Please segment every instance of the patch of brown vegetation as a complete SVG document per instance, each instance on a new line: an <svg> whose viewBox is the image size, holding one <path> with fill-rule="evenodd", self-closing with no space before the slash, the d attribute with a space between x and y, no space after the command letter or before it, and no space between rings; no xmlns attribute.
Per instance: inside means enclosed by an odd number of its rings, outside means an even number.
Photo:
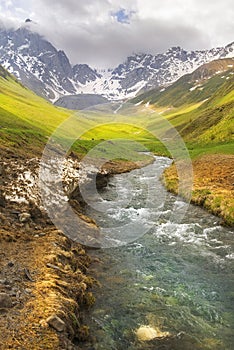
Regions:
<svg viewBox="0 0 234 350"><path fill-rule="evenodd" d="M16 202L6 199L5 192L14 177L16 180L19 174L11 168L11 164L19 161L19 170L23 163L32 170L36 166L26 158L7 151L1 155L0 175L0 291L2 300L0 300L0 350L13 349L79 349L72 341L83 341L88 335L88 327L82 322L84 310L92 305L94 301L91 291L91 286L97 282L87 275L91 260L83 247L64 236L62 232L55 228L45 213L33 203ZM95 223L82 213L82 207L75 200L77 214L81 216L84 221L82 234L87 235L96 227ZM61 324L57 324L57 329L53 329L50 317L60 320Z"/></svg>
<svg viewBox="0 0 234 350"><path fill-rule="evenodd" d="M6 193L11 194L11 184L15 184L21 170L17 170L16 163L19 169L28 169L34 174L38 162L32 162L24 153L20 154L8 149L2 149L0 170L0 293L11 301L10 307L0 303L0 350L11 349L30 349L39 350L43 349L52 350L60 349L67 350L80 348L78 344L89 336L89 327L83 324L83 316L88 308L95 302L91 290L93 284L98 283L89 276L88 270L91 260L86 253L85 248L64 236L62 232L56 229L46 214L35 202L23 203L12 202L5 197ZM87 237L92 233L98 231L97 227L94 221L85 215L84 205L78 191L74 191L74 196L70 196L70 204L83 221L84 225L78 228L78 233ZM104 173L100 175L98 186L102 187L111 175L128 171L140 167L142 163L119 161L115 162L111 161L104 165Z"/></svg>
<svg viewBox="0 0 234 350"><path fill-rule="evenodd" d="M73 243L57 230L47 227L41 232L34 230L22 231L17 233L1 230L0 235L0 272L1 280L0 287L2 292L6 292L12 298L13 308L2 308L0 314L0 349L76 349L71 340L82 337L82 309L88 307L90 302L90 289L95 282L86 275L90 260L81 246ZM60 333L48 326L47 318L52 315L56 315L64 321L65 325L64 331Z"/></svg>
<svg viewBox="0 0 234 350"><path fill-rule="evenodd" d="M82 317L83 310L94 302L90 289L94 282L87 274L90 260L85 251L80 245L73 243L56 230L47 228L40 233L36 231L18 233L1 230L0 235L0 271L0 290L10 296L14 307L0 309L0 349L67 349L77 349L72 344L72 339L84 340ZM48 326L47 319L50 315L55 315L65 322L65 330L60 334Z"/></svg>
<svg viewBox="0 0 234 350"><path fill-rule="evenodd" d="M212 213L221 217L227 225L234 225L234 155L215 154L213 155L205 155L193 161L193 169L194 175L193 184L192 201L194 204L201 205ZM164 180L167 188L174 193L178 193L178 177L175 164L174 164L166 170L164 174Z"/></svg>

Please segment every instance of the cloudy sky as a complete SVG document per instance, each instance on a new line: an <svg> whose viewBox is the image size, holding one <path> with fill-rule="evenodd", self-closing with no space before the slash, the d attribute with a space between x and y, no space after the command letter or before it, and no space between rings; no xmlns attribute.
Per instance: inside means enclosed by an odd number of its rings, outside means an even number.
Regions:
<svg viewBox="0 0 234 350"><path fill-rule="evenodd" d="M38 23L33 26L58 48L65 50L72 63L87 63L94 67L103 68L112 67L123 61L128 55L138 52L156 53L163 52L171 46L181 46L186 49L200 49L226 45L234 40L234 11L233 0L95 0L0 0L0 20L4 25L18 27L27 17Z"/></svg>

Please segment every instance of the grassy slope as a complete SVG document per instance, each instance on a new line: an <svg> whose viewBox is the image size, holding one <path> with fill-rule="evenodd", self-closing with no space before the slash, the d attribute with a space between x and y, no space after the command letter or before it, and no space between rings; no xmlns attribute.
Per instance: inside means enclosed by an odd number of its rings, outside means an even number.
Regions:
<svg viewBox="0 0 234 350"><path fill-rule="evenodd" d="M192 103L203 101L203 100L212 96L223 83L224 78L220 79L220 77L228 75L229 71L233 71L234 60L231 58L211 62L200 67L192 73L184 76L179 79L173 84L164 90L158 89L154 89L138 96L131 101L134 103L138 103L142 101L149 102L158 106L167 107L169 106L178 107ZM220 71L220 75L216 73ZM212 77L212 80L207 78Z"/></svg>
<svg viewBox="0 0 234 350"><path fill-rule="evenodd" d="M200 68L193 73L183 77L162 92L155 90L136 98L134 102L144 101L154 103L154 109L160 112L179 132L185 141L193 161L194 171L194 186L192 198L194 203L201 204L208 209L224 218L225 222L232 225L234 224L234 199L233 186L229 185L234 183L233 169L234 165L234 70L234 59L223 60L215 61ZM165 180L168 188L173 192L177 192L177 188L178 180L175 166L173 166L165 172Z"/></svg>
<svg viewBox="0 0 234 350"><path fill-rule="evenodd" d="M1 141L0 145L2 150L10 150L18 154L40 155L50 135L59 125L70 117L75 115L74 111L71 111L56 107L45 100L39 97L23 86L12 76L0 66L0 137ZM77 112L78 118L72 121L67 130L67 134L66 138L76 137L78 132L86 133L82 138L73 145L73 149L79 153L85 154L95 146L97 155L112 159L114 158L142 160L149 158L144 155L139 156L135 151L144 150L140 145L130 141L116 148L114 143L105 143L105 149L97 145L105 139L120 138L126 138L133 141L140 138L142 142L144 141L153 144L153 137L144 131L139 131L131 125L128 126L117 123L107 127L99 127L91 131L96 122L100 124L108 123L108 114L104 117L101 113L87 116ZM159 149L163 149L159 142ZM90 130L87 134L87 130Z"/></svg>
<svg viewBox="0 0 234 350"><path fill-rule="evenodd" d="M210 153L219 151L223 153L232 153L234 145L234 122L233 118L234 112L234 59L225 59L212 62L201 67L191 74L185 76L163 91L153 90L145 94L139 96L132 101L136 103L140 101L149 102L153 104L153 108L168 120L180 133L186 142L193 158L201 154Z"/></svg>
<svg viewBox="0 0 234 350"><path fill-rule="evenodd" d="M11 75L6 73L7 72L0 67L0 120L1 128L0 130L1 146L15 150L18 152L23 151L23 149L33 152L40 153L42 148L51 132L64 120L69 116L71 112L56 108L48 102L36 95L16 81Z"/></svg>

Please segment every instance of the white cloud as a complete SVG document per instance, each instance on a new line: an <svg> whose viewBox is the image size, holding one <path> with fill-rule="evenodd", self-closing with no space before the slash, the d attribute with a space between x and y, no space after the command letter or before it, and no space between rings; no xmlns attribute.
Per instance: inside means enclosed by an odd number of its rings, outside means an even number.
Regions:
<svg viewBox="0 0 234 350"><path fill-rule="evenodd" d="M1 14L0 18L12 24L13 22L17 24L28 16L38 23L39 30L59 48L64 49L73 63L85 62L95 66L113 66L119 63L128 55L134 52L144 51L153 53L162 52L172 46L181 46L187 49L198 49L227 44L233 40L233 11L232 0L162 0L121 0L117 2L113 0L36 0L14 0L0 1ZM122 9L130 17L127 21L117 21L115 14Z"/></svg>

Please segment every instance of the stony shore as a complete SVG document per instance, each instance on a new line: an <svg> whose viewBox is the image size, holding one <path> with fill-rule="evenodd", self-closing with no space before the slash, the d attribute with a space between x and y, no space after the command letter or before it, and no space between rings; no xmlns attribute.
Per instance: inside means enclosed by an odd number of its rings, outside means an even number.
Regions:
<svg viewBox="0 0 234 350"><path fill-rule="evenodd" d="M54 226L41 205L37 182L38 176L39 159L16 155L10 151L4 154L0 160L0 221L1 225L0 234L0 331L1 335L0 344L0 349L41 349L79 349L79 343L85 340L89 335L89 327L83 323L83 315L95 301L92 292L92 286L98 282L89 276L89 269L90 265L99 263L98 259L91 260L86 251L85 247L78 243L73 242ZM77 214L81 217L85 224L82 228L82 235L88 235L91 230L98 229L94 221L86 216L84 206L76 188L76 171L79 167L79 159L74 156L69 157L65 165L64 187L71 189L68 195L70 203ZM111 161L105 164L102 173L98 174L97 181L97 187L101 188L107 184L108 177L114 174L129 171L144 164L120 161L116 162Z"/></svg>

